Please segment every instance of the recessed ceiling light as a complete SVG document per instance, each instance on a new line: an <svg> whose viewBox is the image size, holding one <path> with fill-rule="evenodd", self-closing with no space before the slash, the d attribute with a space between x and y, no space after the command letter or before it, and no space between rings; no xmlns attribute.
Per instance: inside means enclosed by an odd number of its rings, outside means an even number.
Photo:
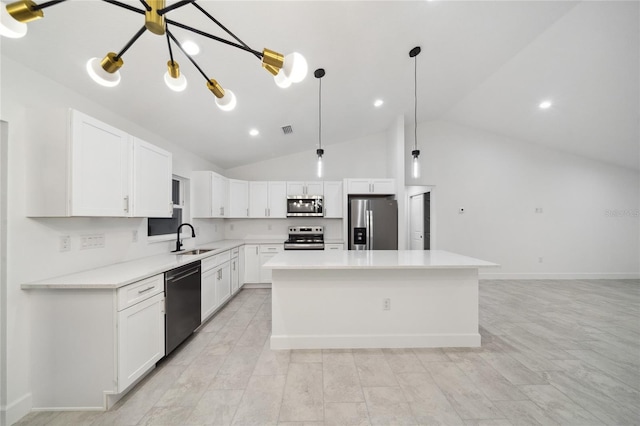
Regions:
<svg viewBox="0 0 640 426"><path fill-rule="evenodd" d="M539 108L542 109L547 109L551 107L552 106L552 102L548 100L545 100L539 104Z"/></svg>
<svg viewBox="0 0 640 426"><path fill-rule="evenodd" d="M249 132L249 133L251 136L255 136L259 135L259 131L256 129L251 129Z"/></svg>
<svg viewBox="0 0 640 426"><path fill-rule="evenodd" d="M198 54L200 52L200 48L199 47L195 42L189 40L187 41L186 41L181 44L183 49L190 55L194 56Z"/></svg>
<svg viewBox="0 0 640 426"><path fill-rule="evenodd" d="M381 99L378 99L374 101L374 105L375 107L379 107L383 105L384 103L385 102Z"/></svg>

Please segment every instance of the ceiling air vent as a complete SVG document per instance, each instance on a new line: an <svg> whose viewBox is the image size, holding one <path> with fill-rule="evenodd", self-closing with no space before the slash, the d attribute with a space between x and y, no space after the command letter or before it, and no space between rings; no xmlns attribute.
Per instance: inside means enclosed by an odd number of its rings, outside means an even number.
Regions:
<svg viewBox="0 0 640 426"><path fill-rule="evenodd" d="M285 135L290 134L293 132L291 125L287 125L282 127L282 130Z"/></svg>

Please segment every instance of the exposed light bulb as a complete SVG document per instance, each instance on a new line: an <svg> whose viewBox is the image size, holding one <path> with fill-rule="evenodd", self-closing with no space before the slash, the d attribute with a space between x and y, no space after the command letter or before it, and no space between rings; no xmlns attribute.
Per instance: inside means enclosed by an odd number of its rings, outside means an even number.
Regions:
<svg viewBox="0 0 640 426"><path fill-rule="evenodd" d="M11 16L6 9L6 4L0 2L0 36L11 38L20 38L24 37L27 33L27 24L20 22Z"/></svg>
<svg viewBox="0 0 640 426"><path fill-rule="evenodd" d="M283 71L281 69L275 77L274 75L274 79L277 86L284 89L290 87L292 83L290 79L285 76Z"/></svg>
<svg viewBox="0 0 640 426"><path fill-rule="evenodd" d="M302 81L306 76L308 72L308 67L307 62L303 55L297 52L293 52L285 56L282 70L286 78L290 79L292 83L297 83Z"/></svg>
<svg viewBox="0 0 640 426"><path fill-rule="evenodd" d="M250 136L254 136L254 137L258 135L259 135L259 131L256 129L251 129L249 132Z"/></svg>
<svg viewBox="0 0 640 426"><path fill-rule="evenodd" d="M322 178L323 176L323 160L321 155L318 155L317 164L317 176L318 178Z"/></svg>
<svg viewBox="0 0 640 426"><path fill-rule="evenodd" d="M86 69L90 77L97 83L103 86L108 87L114 87L118 85L121 78L120 74L118 70L112 73L107 72L102 66L100 58L95 57L86 62Z"/></svg>
<svg viewBox="0 0 640 426"><path fill-rule="evenodd" d="M547 109L551 107L552 106L552 102L548 100L544 101L539 104L539 108L542 109Z"/></svg>
<svg viewBox="0 0 640 426"><path fill-rule="evenodd" d="M167 70L164 75L164 80L166 85L172 90L176 92L181 92L185 90L187 86L187 80L184 75L180 74L177 78L172 77Z"/></svg>
<svg viewBox="0 0 640 426"><path fill-rule="evenodd" d="M224 111L230 111L234 109L237 103L237 100L235 95L232 91L228 89L224 91L224 95L221 99L216 97L215 102L220 109Z"/></svg>
<svg viewBox="0 0 640 426"><path fill-rule="evenodd" d="M374 101L374 105L375 107L379 107L383 105L384 103L385 102L381 99L378 99Z"/></svg>
<svg viewBox="0 0 640 426"><path fill-rule="evenodd" d="M414 179L420 177L420 168L419 157L420 151L418 150L413 150L412 153L413 158L412 163L412 176Z"/></svg>

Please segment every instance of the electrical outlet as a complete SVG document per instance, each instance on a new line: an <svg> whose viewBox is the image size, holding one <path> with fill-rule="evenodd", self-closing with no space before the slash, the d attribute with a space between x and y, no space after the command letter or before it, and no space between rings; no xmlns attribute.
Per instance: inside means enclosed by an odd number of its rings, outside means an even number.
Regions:
<svg viewBox="0 0 640 426"><path fill-rule="evenodd" d="M390 298L386 298L384 299L383 300L383 310L389 310L391 309L390 302Z"/></svg>
<svg viewBox="0 0 640 426"><path fill-rule="evenodd" d="M133 230L132 233L132 242L134 242L134 243L138 241L138 230Z"/></svg>
<svg viewBox="0 0 640 426"><path fill-rule="evenodd" d="M543 208L539 207L535 208L535 213L541 214L542 212L543 214Z"/></svg>
<svg viewBox="0 0 640 426"><path fill-rule="evenodd" d="M59 244L60 242L59 251L62 252L67 252L71 250L71 240L69 235L63 235L65 236L60 236L60 239Z"/></svg>

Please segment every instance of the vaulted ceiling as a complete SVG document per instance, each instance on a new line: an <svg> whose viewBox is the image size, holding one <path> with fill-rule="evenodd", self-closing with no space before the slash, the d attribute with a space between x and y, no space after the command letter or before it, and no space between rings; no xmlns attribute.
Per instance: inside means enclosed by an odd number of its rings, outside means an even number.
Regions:
<svg viewBox="0 0 640 426"><path fill-rule="evenodd" d="M284 53L298 51L307 58L310 73L303 82L281 90L253 55L174 27L173 32L181 42L191 38L202 47L196 60L205 73L236 93L238 105L231 113L218 110L201 74L178 52L173 51L189 84L187 90L178 94L167 89L162 80L168 58L166 39L146 32L124 56L121 84L115 88L98 87L85 72L86 59L119 50L143 24L142 16L104 2L72 0L46 9L44 19L29 23L29 33L24 39L2 39L1 53L51 78L225 168L315 148L318 140L318 80L312 76L316 67L327 69L322 82L323 144L329 145L385 131L397 115L405 115L407 125L413 125L413 60L407 54L415 45L423 47L418 59L418 121L446 120L636 169L639 163L639 2L593 1L575 2L555 1L197 1L205 9L256 51L268 48ZM227 39L229 37L193 6L188 5L169 13L170 18ZM539 110L538 104L547 98L554 103L548 110ZM291 124L294 133L285 136L280 127ZM374 108L374 99L384 99L383 107ZM249 129L258 128L260 135L252 138ZM128 4L141 9L141 2L130 0Z"/></svg>

